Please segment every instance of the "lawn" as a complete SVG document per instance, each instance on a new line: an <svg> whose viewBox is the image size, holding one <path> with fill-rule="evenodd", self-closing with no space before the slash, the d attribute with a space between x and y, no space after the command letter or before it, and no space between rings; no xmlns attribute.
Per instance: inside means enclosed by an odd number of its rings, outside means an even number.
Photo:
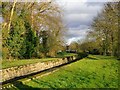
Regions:
<svg viewBox="0 0 120 90"><path fill-rule="evenodd" d="M14 83L12 83L13 85L12 89L21 89L19 90L26 88L32 89L39 88L118 88L118 63L120 62L113 57L103 56L95 56L89 55L88 57L81 60L73 63L66 66L62 67L58 70L57 71L50 74L37 79L33 79L29 81L25 82L20 81L22 80L17 81Z"/></svg>

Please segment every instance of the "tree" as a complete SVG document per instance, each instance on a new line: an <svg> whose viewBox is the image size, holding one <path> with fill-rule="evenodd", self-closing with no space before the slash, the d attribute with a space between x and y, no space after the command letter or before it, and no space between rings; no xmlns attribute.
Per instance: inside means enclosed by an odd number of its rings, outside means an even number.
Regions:
<svg viewBox="0 0 120 90"><path fill-rule="evenodd" d="M69 46L70 50L79 50L79 46L77 42L73 41L75 42L72 42Z"/></svg>
<svg viewBox="0 0 120 90"><path fill-rule="evenodd" d="M92 27L93 30L89 34L90 37L94 37L99 43L103 51L104 55L110 55L108 54L114 55L118 55L116 54L117 52L116 53L118 38L116 37L118 33L118 9L117 7L118 3L114 3L112 2L110 3L106 3L102 12L103 13L101 13L93 20Z"/></svg>
<svg viewBox="0 0 120 90"><path fill-rule="evenodd" d="M17 0L14 0L11 11L10 18L8 26L8 34L10 29L11 24L14 11L15 6L17 2Z"/></svg>
<svg viewBox="0 0 120 90"><path fill-rule="evenodd" d="M12 25L12 28L10 30L9 37L7 38L7 42L6 43L9 50L9 53L11 57L16 58L20 58L20 51L22 46L23 40L24 42L24 37L21 37L21 33L25 30L25 27L23 27L24 23L25 22L21 19L15 19L15 21L13 21L11 25Z"/></svg>
<svg viewBox="0 0 120 90"><path fill-rule="evenodd" d="M3 2L2 5L3 8L2 9L3 18L4 20L2 24L3 30L2 29L3 37L3 51L7 51L8 52L5 57L20 58L30 58L39 56L40 53L42 53L46 56L47 53L55 52L54 53L55 56L56 51L61 47L62 39L61 40L63 30L63 26L61 17L61 13L60 9L56 3L52 1L48 2L31 2L22 3L20 2L15 1L13 2ZM40 43L40 39L41 39L40 35L42 34L44 30L48 33L47 38L46 38L43 36L42 35L43 43ZM39 51L41 50L39 49L44 48L44 52ZM50 50L46 50L45 48L49 49ZM12 12L9 12L10 11Z"/></svg>
<svg viewBox="0 0 120 90"><path fill-rule="evenodd" d="M118 24L118 42L117 49L118 47L118 52L117 56L120 61L120 25ZM117 6L119 10L120 6L120 0L118 3L118 6ZM118 11L118 17L120 17L120 11ZM118 22L119 24L120 22L120 18L118 18Z"/></svg>
<svg viewBox="0 0 120 90"><path fill-rule="evenodd" d="M44 55L44 57L46 57L48 52L49 52L48 41L48 32L46 31L41 31L41 37L40 35L41 39L41 42L42 46L41 51Z"/></svg>

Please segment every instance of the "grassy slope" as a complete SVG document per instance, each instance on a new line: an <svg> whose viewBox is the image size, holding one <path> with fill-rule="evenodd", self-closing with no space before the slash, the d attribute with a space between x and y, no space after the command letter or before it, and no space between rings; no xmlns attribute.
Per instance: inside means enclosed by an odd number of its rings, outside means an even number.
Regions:
<svg viewBox="0 0 120 90"><path fill-rule="evenodd" d="M68 65L59 69L59 70L49 75L42 77L38 79L34 79L28 82L24 83L19 82L19 84L14 84L14 88L20 89L23 88L56 88L64 88L62 87L71 88L117 88L118 86L118 63L119 63L116 59L112 57L100 56L89 56L89 57L84 59Z"/></svg>
<svg viewBox="0 0 120 90"><path fill-rule="evenodd" d="M38 62L44 62L48 61L57 60L59 58L63 58L64 57L77 55L78 54L70 53L63 53L62 55L58 55L57 58L51 58L37 59L29 59L23 60L25 59L21 60L13 60L15 61L11 60L13 61L5 60L1 60L3 61L0 60L1 65L2 63L2 69L8 68L11 67L24 65L37 63ZM1 66L0 68L1 70Z"/></svg>
<svg viewBox="0 0 120 90"><path fill-rule="evenodd" d="M18 60L10 61L2 60L2 69L11 67L24 65L31 64L39 62L44 62L48 61L57 60L57 58L47 58L45 59L30 59L22 60Z"/></svg>

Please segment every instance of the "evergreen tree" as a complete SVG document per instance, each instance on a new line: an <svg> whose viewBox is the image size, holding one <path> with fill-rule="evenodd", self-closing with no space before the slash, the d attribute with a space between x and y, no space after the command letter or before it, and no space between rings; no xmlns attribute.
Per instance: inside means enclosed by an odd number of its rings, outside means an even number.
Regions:
<svg viewBox="0 0 120 90"><path fill-rule="evenodd" d="M20 35L25 31L24 25L24 21L20 18L19 19L16 15L16 19L14 15L14 18L12 22L12 26L10 30L9 37L7 39L7 46L9 49L9 53L11 57L16 58L20 58L21 54L20 56L20 52L23 42L24 38Z"/></svg>

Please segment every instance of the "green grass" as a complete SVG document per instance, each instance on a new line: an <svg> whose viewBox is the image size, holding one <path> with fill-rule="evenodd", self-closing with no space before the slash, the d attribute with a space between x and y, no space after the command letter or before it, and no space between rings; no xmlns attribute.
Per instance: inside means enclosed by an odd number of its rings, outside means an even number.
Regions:
<svg viewBox="0 0 120 90"><path fill-rule="evenodd" d="M23 60L25 59L21 60L10 60L12 61L6 60L0 60L0 63L2 64L2 68L1 66L0 69L3 69L11 67L24 65L37 63L38 62L43 62L47 61L58 60L56 59L61 58L71 56L77 55L78 54L70 53L63 53L61 54L56 56L56 58L51 58L37 59L29 59Z"/></svg>
<svg viewBox="0 0 120 90"><path fill-rule="evenodd" d="M15 61L11 60L13 61L4 60L0 61L2 64L2 69L8 68L11 67L24 65L38 63L39 62L43 62L56 60L59 58L46 58L44 59L33 59L19 60L13 60Z"/></svg>
<svg viewBox="0 0 120 90"><path fill-rule="evenodd" d="M120 62L113 57L103 56L99 56L95 55L93 56L91 55L81 60L68 65L60 68L59 70L48 75L37 79L33 79L27 82L22 83L21 81L18 81L12 84L15 85L11 88L14 89L20 89L20 90L24 88L29 88L33 89L38 88L118 88L118 63Z"/></svg>
<svg viewBox="0 0 120 90"><path fill-rule="evenodd" d="M60 53L55 57L62 58L70 56L74 56L78 54L73 53L70 53L62 52Z"/></svg>

